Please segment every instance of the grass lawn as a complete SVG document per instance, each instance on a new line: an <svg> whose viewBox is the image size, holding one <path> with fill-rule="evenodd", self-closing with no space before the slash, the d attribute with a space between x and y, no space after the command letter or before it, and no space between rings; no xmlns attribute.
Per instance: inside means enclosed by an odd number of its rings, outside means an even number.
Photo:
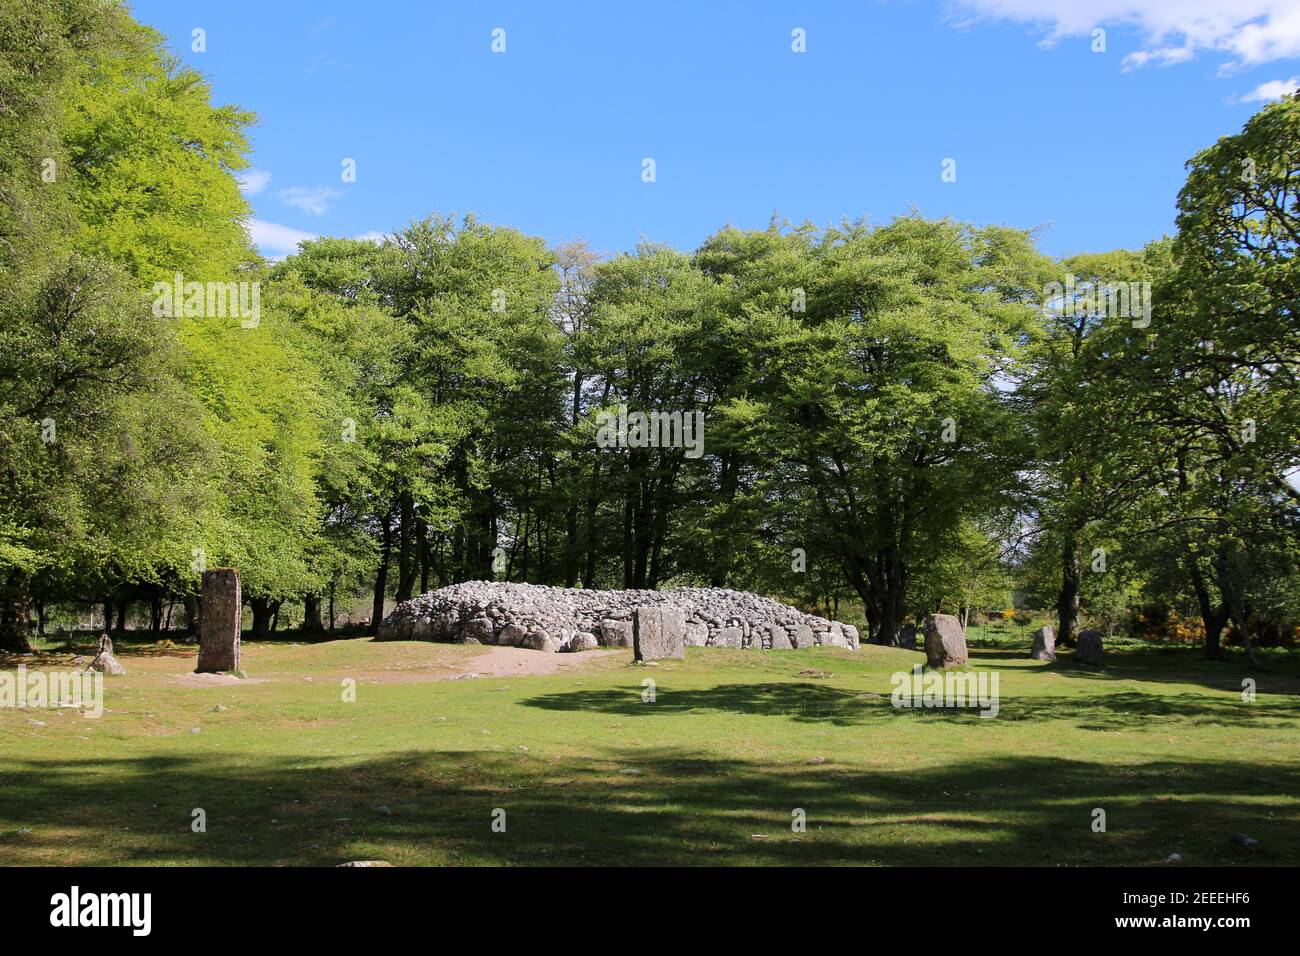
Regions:
<svg viewBox="0 0 1300 956"><path fill-rule="evenodd" d="M1280 654L1258 675L1258 700L1242 702L1243 660L1209 665L1194 650L1130 650L1113 654L1105 671L1029 661L1021 646L974 648L971 665L1000 672L1001 712L994 720L968 712L894 709L890 674L910 668L922 655L898 649L763 652L690 649L686 661L636 667L625 653L594 656L581 667L546 676L438 680L473 668L477 647L348 639L320 644L244 644L245 681L205 686L191 678L196 649L117 642L128 676L107 679L106 713L96 720L71 710L0 709L0 864L330 864L378 858L399 865L480 864L1159 864L1176 852L1185 864L1300 864L1300 667ZM65 668L72 655L50 649L36 659L42 667ZM492 832L493 809L506 810L506 833ZM356 679L356 703L343 702L342 680ZM206 811L206 833L191 831L193 809ZM807 813L806 833L791 832L794 809ZM1096 807L1107 813L1107 833L1091 830ZM640 699L646 677L657 682L655 703ZM1231 841L1240 832L1261 842L1249 849Z"/></svg>

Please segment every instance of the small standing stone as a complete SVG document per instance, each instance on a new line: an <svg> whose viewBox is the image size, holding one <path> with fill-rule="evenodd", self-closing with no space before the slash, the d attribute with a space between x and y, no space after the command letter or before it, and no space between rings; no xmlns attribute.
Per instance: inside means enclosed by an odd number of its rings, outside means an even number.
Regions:
<svg viewBox="0 0 1300 956"><path fill-rule="evenodd" d="M785 626L780 624L770 624L768 628L770 636L770 645L772 650L784 650L793 649L793 645L790 639L789 634Z"/></svg>
<svg viewBox="0 0 1300 956"><path fill-rule="evenodd" d="M964 665L968 658L967 645L960 621L952 615L937 614L926 617L924 628L927 663L934 668L939 668Z"/></svg>
<svg viewBox="0 0 1300 956"><path fill-rule="evenodd" d="M1056 661L1054 631L1050 624L1040 628L1034 632L1030 658L1037 660Z"/></svg>
<svg viewBox="0 0 1300 956"><path fill-rule="evenodd" d="M240 670L240 638L242 623L242 607L239 572L232 568L217 568L204 571L202 578L202 600L200 620L200 643L197 672L204 673L231 672Z"/></svg>
<svg viewBox="0 0 1300 956"><path fill-rule="evenodd" d="M1100 632L1093 630L1083 630L1078 636L1075 658L1077 662L1093 666L1103 666L1103 640Z"/></svg>
<svg viewBox="0 0 1300 956"><path fill-rule="evenodd" d="M113 676L125 675L126 670L117 660L114 655L112 642L107 634L102 634L100 639L98 653L87 668Z"/></svg>
<svg viewBox="0 0 1300 956"><path fill-rule="evenodd" d="M635 660L642 661L674 658L681 659L685 657L684 646L686 615L681 608L641 606L635 609L633 616L633 635Z"/></svg>

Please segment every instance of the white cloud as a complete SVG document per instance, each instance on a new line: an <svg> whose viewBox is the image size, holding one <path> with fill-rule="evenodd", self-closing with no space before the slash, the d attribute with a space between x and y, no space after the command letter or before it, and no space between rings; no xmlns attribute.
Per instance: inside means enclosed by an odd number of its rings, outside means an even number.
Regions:
<svg viewBox="0 0 1300 956"><path fill-rule="evenodd" d="M262 192L272 178L271 174L264 170L251 168L241 172L237 177L241 192L247 196L256 195Z"/></svg>
<svg viewBox="0 0 1300 956"><path fill-rule="evenodd" d="M959 14L1033 24L1048 31L1044 42L1049 45L1067 37L1088 36L1095 27L1127 26L1141 35L1142 48L1124 58L1125 67L1138 67L1150 64L1168 65L1186 61L1202 51L1216 51L1229 57L1225 69L1253 66L1300 55L1300 4L1293 0L954 0L953 9Z"/></svg>
<svg viewBox="0 0 1300 956"><path fill-rule="evenodd" d="M1241 102L1268 102L1288 96L1300 89L1300 77L1293 76L1285 80L1275 80L1262 83L1253 90L1241 97Z"/></svg>
<svg viewBox="0 0 1300 956"><path fill-rule="evenodd" d="M331 187L315 187L311 189L303 187L290 187L279 190L276 194L277 198L289 205L315 216L323 215L329 208L333 200L341 195L340 191Z"/></svg>
<svg viewBox="0 0 1300 956"><path fill-rule="evenodd" d="M383 242L387 235L382 232L371 230L353 237L357 240L364 241L369 241L377 244Z"/></svg>
<svg viewBox="0 0 1300 956"><path fill-rule="evenodd" d="M265 257L269 259L281 259L296 252L298 243L319 238L316 234L279 224L252 218L246 223L251 239Z"/></svg>

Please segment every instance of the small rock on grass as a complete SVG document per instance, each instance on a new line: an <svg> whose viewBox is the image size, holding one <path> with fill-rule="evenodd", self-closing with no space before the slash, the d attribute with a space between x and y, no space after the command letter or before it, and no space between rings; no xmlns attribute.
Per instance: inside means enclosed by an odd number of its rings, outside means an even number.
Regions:
<svg viewBox="0 0 1300 956"><path fill-rule="evenodd" d="M393 865L387 861L375 860L366 860L364 861L351 861L338 865L340 868L345 867L392 867Z"/></svg>

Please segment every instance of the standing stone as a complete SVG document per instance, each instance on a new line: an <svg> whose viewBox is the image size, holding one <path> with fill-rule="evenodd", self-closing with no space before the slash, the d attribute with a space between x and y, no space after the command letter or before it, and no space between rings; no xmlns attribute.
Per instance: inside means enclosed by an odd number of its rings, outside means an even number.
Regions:
<svg viewBox="0 0 1300 956"><path fill-rule="evenodd" d="M795 646L800 649L804 649L815 645L814 637L814 633L808 625L804 624L800 624L795 627L794 642Z"/></svg>
<svg viewBox="0 0 1300 956"><path fill-rule="evenodd" d="M597 636L601 645L608 647L632 647L633 628L632 621L607 618L599 623Z"/></svg>
<svg viewBox="0 0 1300 956"><path fill-rule="evenodd" d="M98 654L87 668L112 676L120 676L126 673L125 668L118 662L113 653L113 645L107 634L102 634L100 640Z"/></svg>
<svg viewBox="0 0 1300 956"><path fill-rule="evenodd" d="M1054 631L1051 625L1047 625L1034 631L1031 658L1036 660L1056 661Z"/></svg>
<svg viewBox="0 0 1300 956"><path fill-rule="evenodd" d="M966 640L959 620L952 615L936 614L927 617L924 624L925 650L928 664L934 668L965 665L968 658Z"/></svg>
<svg viewBox="0 0 1300 956"><path fill-rule="evenodd" d="M635 609L633 616L634 659L641 661L673 658L684 659L684 642L686 622L685 612L681 608L641 606Z"/></svg>
<svg viewBox="0 0 1300 956"><path fill-rule="evenodd" d="M720 628L715 639L715 647L739 648L742 646L743 636L743 631L740 627L732 626Z"/></svg>
<svg viewBox="0 0 1300 956"><path fill-rule="evenodd" d="M898 633L898 641L901 648L912 650L916 650L916 639L917 629L915 624L908 623L902 625Z"/></svg>
<svg viewBox="0 0 1300 956"><path fill-rule="evenodd" d="M242 607L239 574L238 570L231 568L218 568L204 571L202 577L202 600L200 622L200 643L197 672L206 673L238 671L240 667L240 637L242 621Z"/></svg>
<svg viewBox="0 0 1300 956"><path fill-rule="evenodd" d="M854 625L843 624L842 630L849 648L855 651L859 649L860 641L860 637L858 629Z"/></svg>
<svg viewBox="0 0 1300 956"><path fill-rule="evenodd" d="M1084 630L1078 635L1075 659L1081 663L1094 666L1101 666L1103 662L1103 640L1100 632L1093 630Z"/></svg>
<svg viewBox="0 0 1300 956"><path fill-rule="evenodd" d="M768 628L770 635L771 650L784 650L793 649L793 645L791 641L787 630L785 626L780 624L770 624Z"/></svg>

